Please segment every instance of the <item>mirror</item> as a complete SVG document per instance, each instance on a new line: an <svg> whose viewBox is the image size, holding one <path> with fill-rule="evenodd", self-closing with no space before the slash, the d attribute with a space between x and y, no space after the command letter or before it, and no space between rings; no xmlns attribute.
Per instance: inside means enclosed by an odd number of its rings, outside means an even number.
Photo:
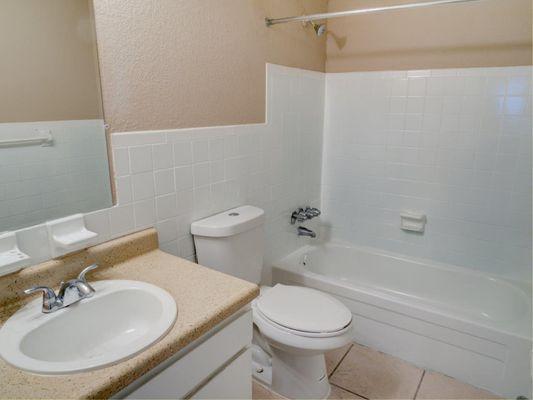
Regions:
<svg viewBox="0 0 533 400"><path fill-rule="evenodd" d="M1 0L0 5L0 46L2 57L0 64L0 232L15 230L77 213L84 213L112 206L112 197L106 137L104 125L92 0Z"/></svg>

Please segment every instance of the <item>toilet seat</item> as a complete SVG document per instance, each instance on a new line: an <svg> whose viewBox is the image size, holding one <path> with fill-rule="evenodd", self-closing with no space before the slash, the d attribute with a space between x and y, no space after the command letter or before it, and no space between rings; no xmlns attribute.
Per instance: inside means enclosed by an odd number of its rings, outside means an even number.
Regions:
<svg viewBox="0 0 533 400"><path fill-rule="evenodd" d="M351 341L353 336L353 322L339 331L327 333L320 333L304 332L284 327L272 321L264 316L262 312L258 310L256 301L252 302L253 316L253 320L258 329L259 334L266 339L269 346L281 349L291 354L306 355L322 354L322 353L342 347Z"/></svg>
<svg viewBox="0 0 533 400"><path fill-rule="evenodd" d="M290 286L278 284L260 296L255 303L255 310L259 315L278 328L296 335L311 337L328 337L340 335L349 327L352 321L352 315L345 305L331 296L316 290L304 287Z"/></svg>
<svg viewBox="0 0 533 400"><path fill-rule="evenodd" d="M341 330L333 332L308 332L291 329L278 324L267 317L259 310L256 308L254 308L254 321L261 318L263 322L269 324L271 328L279 330L289 334L307 338L325 338L336 337L345 333L353 327L349 324Z"/></svg>

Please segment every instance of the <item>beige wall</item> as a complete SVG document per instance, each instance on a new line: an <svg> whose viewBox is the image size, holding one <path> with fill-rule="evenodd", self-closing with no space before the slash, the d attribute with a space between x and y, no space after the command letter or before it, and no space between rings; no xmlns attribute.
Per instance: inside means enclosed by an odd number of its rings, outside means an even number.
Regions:
<svg viewBox="0 0 533 400"><path fill-rule="evenodd" d="M328 35L327 52L327 72L342 72L364 70L394 70L459 67L530 65L532 60L531 42L532 36L532 0L487 0L468 4L450 5L414 10L407 10L329 20L328 29L332 32ZM423 0L329 0L329 11L333 11L407 3Z"/></svg>
<svg viewBox="0 0 533 400"><path fill-rule="evenodd" d="M113 131L132 131L263 122L265 118L265 63L268 62L321 71L325 70L325 39L316 37L311 30L305 30L298 24L284 25L266 29L263 18L327 11L327 0L95 0L96 21L103 87L103 94L106 119Z"/></svg>
<svg viewBox="0 0 533 400"><path fill-rule="evenodd" d="M102 117L101 100L92 14L89 0L0 0L0 48L2 52L0 64L0 123L64 120L93 119Z"/></svg>

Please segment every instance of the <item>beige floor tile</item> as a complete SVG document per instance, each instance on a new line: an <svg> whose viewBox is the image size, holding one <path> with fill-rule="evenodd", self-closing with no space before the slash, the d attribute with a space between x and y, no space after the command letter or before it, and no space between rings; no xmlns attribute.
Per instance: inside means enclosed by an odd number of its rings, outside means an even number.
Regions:
<svg viewBox="0 0 533 400"><path fill-rule="evenodd" d="M276 400L285 399L285 398L271 391L270 390L254 380L253 379L252 386L252 399L255 400Z"/></svg>
<svg viewBox="0 0 533 400"><path fill-rule="evenodd" d="M334 385L331 385L331 393L329 397L330 400L334 400L353 399L365 399Z"/></svg>
<svg viewBox="0 0 533 400"><path fill-rule="evenodd" d="M351 343L341 348L333 351L330 351L325 354L326 365L328 376L331 374L344 356L350 349L353 344Z"/></svg>
<svg viewBox="0 0 533 400"><path fill-rule="evenodd" d="M417 399L459 399L463 400L468 399L497 399L498 397L488 392L469 385L447 376L434 372L427 371L423 379L418 392Z"/></svg>
<svg viewBox="0 0 533 400"><path fill-rule="evenodd" d="M333 384L370 399L413 399L421 379L423 370L401 360L366 347L355 344L341 363L330 379Z"/></svg>

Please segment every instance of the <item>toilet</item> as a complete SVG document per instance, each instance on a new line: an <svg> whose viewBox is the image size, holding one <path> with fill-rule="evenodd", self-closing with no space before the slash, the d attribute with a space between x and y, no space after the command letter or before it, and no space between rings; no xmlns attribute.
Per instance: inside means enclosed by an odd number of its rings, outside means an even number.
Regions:
<svg viewBox="0 0 533 400"><path fill-rule="evenodd" d="M306 398L323 399L329 397L330 391L324 356L325 352L342 347L352 341L352 315L349 309L330 295L308 288L278 284L273 287L261 287L261 294L252 304L254 326L253 353L253 376L275 392L287 398L296 399ZM190 228L194 238L199 264L248 281L259 284L263 265L264 243L264 211L254 206L243 206L193 223Z"/></svg>

